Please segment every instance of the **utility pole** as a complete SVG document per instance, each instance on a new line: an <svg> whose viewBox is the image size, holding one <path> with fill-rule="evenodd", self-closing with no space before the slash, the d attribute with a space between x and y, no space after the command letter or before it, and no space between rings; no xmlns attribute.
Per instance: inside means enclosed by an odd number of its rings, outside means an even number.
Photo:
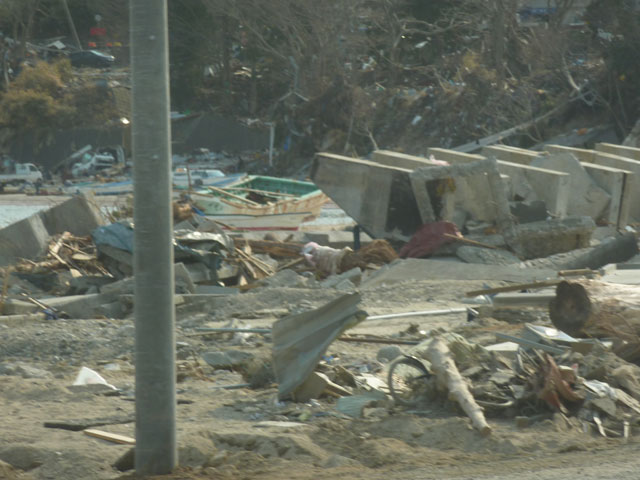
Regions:
<svg viewBox="0 0 640 480"><path fill-rule="evenodd" d="M75 25L68 7L67 0L61 0L63 5L64 10L68 21L71 32L77 47L79 50L83 50L76 30Z"/></svg>
<svg viewBox="0 0 640 480"><path fill-rule="evenodd" d="M176 432L176 397L174 280L170 167L171 151L168 50L167 0L130 0L131 61L132 67L132 145L134 170L134 212L135 336L136 422L135 468L138 475L166 474L172 471L177 463Z"/></svg>

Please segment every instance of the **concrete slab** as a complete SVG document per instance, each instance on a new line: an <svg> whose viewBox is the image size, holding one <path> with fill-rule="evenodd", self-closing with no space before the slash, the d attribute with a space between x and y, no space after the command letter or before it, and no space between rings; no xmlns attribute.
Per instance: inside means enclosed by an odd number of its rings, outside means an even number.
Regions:
<svg viewBox="0 0 640 480"><path fill-rule="evenodd" d="M572 215L589 216L595 219L599 218L603 213L609 204L610 196L603 189L598 186L588 174L578 160L576 156L571 153L557 153L544 157L540 157L533 161L531 166L568 173L570 176L570 190L567 208L567 214Z"/></svg>
<svg viewBox="0 0 640 480"><path fill-rule="evenodd" d="M630 218L640 221L640 149L615 145L607 143L598 143L595 150L575 148L558 145L548 145L545 147L549 152L564 153L572 153L583 163L593 163L599 165L615 168L632 172L635 174L635 178L628 178L624 181L628 182L625 195L628 197L622 200L623 219L627 211Z"/></svg>
<svg viewBox="0 0 640 480"><path fill-rule="evenodd" d="M40 298L37 300L48 306L64 312L72 318L82 319L93 318L98 314L96 310L100 308L103 304L107 304L113 302L113 296L104 294L87 294L83 295L77 295L60 297Z"/></svg>
<svg viewBox="0 0 640 480"><path fill-rule="evenodd" d="M631 285L640 285L640 273L638 270L628 269L623 269L621 270L616 270L612 272L608 273L601 278L602 281L610 283L622 284Z"/></svg>
<svg viewBox="0 0 640 480"><path fill-rule="evenodd" d="M546 145L545 148L547 152L552 153L568 153L572 154L581 162L585 162L592 163L595 158L596 152L593 150L570 147L562 145Z"/></svg>
<svg viewBox="0 0 640 480"><path fill-rule="evenodd" d="M569 179L567 174L548 169L532 167L528 165L537 158L544 155L543 153L502 146L490 146L482 150L489 156L494 156L497 160L499 172L510 177L511 181L512 193L529 201L541 199L546 203L549 210L552 214L562 217L567 215L567 204L569 196ZM440 160L445 160L451 163L467 163L481 159L482 155L469 154L438 148L429 149L429 154ZM482 205L482 199L470 199L473 205ZM482 218L477 212L475 217L481 220L494 220L490 218ZM535 198L529 188L536 194Z"/></svg>
<svg viewBox="0 0 640 480"><path fill-rule="evenodd" d="M452 150L440 148L429 148L427 154L430 158L433 155L434 158L438 160L443 160L453 164L469 163L487 158L484 155L470 154Z"/></svg>
<svg viewBox="0 0 640 480"><path fill-rule="evenodd" d="M311 178L327 195L361 225L371 235L378 238L394 238L406 239L416 231L422 223L409 178L410 170L382 165L374 162L325 153L318 153L314 160L311 171Z"/></svg>
<svg viewBox="0 0 640 480"><path fill-rule="evenodd" d="M372 155L372 160L377 163L384 165L412 170L416 168L427 166L436 166L439 164L428 159L428 158L417 156L386 150L375 150Z"/></svg>
<svg viewBox="0 0 640 480"><path fill-rule="evenodd" d="M456 252L456 256L468 263L478 264L499 265L520 264L520 259L506 250L498 249L493 249L464 245L457 248Z"/></svg>
<svg viewBox="0 0 640 480"><path fill-rule="evenodd" d="M510 211L503 185L495 159L489 159L485 158L468 164L437 167L425 167L414 170L410 175L413 190L419 207L429 203L427 188L429 183L437 180L448 182L454 178L457 192L457 182L461 179L469 179L473 180L480 178L486 181L488 190L486 194L488 198L485 207L489 205L493 208L486 208L494 211L497 227L507 243L515 252L519 251L517 234Z"/></svg>
<svg viewBox="0 0 640 480"><path fill-rule="evenodd" d="M79 236L89 235L93 229L100 225L104 224L104 219L100 213L98 207L90 203L86 198L78 196L70 199L45 211L39 212L27 218L6 227L0 231L0 266L12 264L19 258L33 259L44 253L49 241L49 236L67 231Z"/></svg>
<svg viewBox="0 0 640 480"><path fill-rule="evenodd" d="M596 227L595 223L591 217L585 216L575 216L562 219L557 219L540 222L535 222L518 225L519 236L522 248L522 254L524 259L538 258L571 251L577 249L589 247L591 236Z"/></svg>
<svg viewBox="0 0 640 480"><path fill-rule="evenodd" d="M548 257L523 262L525 266L529 267L544 268L551 268L557 270L568 270L588 268L591 269L598 269L608 264L624 262L628 260L638 253L638 242L634 235L629 233L605 239L597 245L586 248L578 249L563 253L556 254Z"/></svg>
<svg viewBox="0 0 640 480"><path fill-rule="evenodd" d="M469 264L459 261L434 260L430 259L404 259L395 261L391 264L383 268L370 277L361 284L361 290L371 289L383 284L412 281L410 282L449 280L507 281L517 283L526 283L557 278L557 271L544 268L524 268L519 265L498 266L494 265Z"/></svg>
<svg viewBox="0 0 640 480"><path fill-rule="evenodd" d="M631 171L618 169L590 163L582 163L583 167L599 187L606 191L610 196L610 201L608 207L605 211L603 218L611 225L621 228L627 225L629 217L629 211L631 206L632 186L636 176Z"/></svg>
<svg viewBox="0 0 640 480"><path fill-rule="evenodd" d="M512 180L512 185L518 185L518 178L523 178L531 188L537 197L545 202L548 211L553 215L561 218L567 215L571 183L570 175L568 173L550 169L498 160L497 163L499 172L509 175ZM535 161L539 157L534 157L531 161Z"/></svg>
<svg viewBox="0 0 640 480"><path fill-rule="evenodd" d="M635 175L631 180L629 189L628 189L630 197L629 201L630 205L629 212L629 216L636 221L640 221L640 161L607 153L596 152L592 162L596 164L633 172Z"/></svg>
<svg viewBox="0 0 640 480"><path fill-rule="evenodd" d="M49 234L39 214L35 214L27 218L12 224L0 230L0 266L4 266L13 264L20 258L25 258L30 259L35 258L44 253L49 241Z"/></svg>
<svg viewBox="0 0 640 480"><path fill-rule="evenodd" d="M455 206L451 210L458 208L463 210L469 213L472 219L483 222L492 222L496 220L496 212L494 208L486 208L491 204L492 196L491 189L487 180L479 175L472 178L456 178L455 183L454 200L450 201ZM428 155L433 157L437 160L445 161L453 165L462 165L486 159L481 155L469 154L451 150L439 148L428 148ZM507 190L510 193L512 189L509 182ZM444 220L451 220L449 217Z"/></svg>
<svg viewBox="0 0 640 480"><path fill-rule="evenodd" d="M50 235L58 234L67 231L75 235L82 236L90 235L93 230L101 225L105 225L106 221L102 215L97 205L90 200L92 199L82 196L74 196L65 202L45 211L40 212L44 224Z"/></svg>
<svg viewBox="0 0 640 480"><path fill-rule="evenodd" d="M490 146L485 146L482 150L482 155L489 157L492 156L499 160L515 163L523 165L528 165L539 156L545 156L544 152L523 149L502 145L492 145Z"/></svg>
<svg viewBox="0 0 640 480"><path fill-rule="evenodd" d="M613 154L631 159L640 161L640 148L631 147L627 146L607 143L597 143L595 146L595 150L598 152Z"/></svg>

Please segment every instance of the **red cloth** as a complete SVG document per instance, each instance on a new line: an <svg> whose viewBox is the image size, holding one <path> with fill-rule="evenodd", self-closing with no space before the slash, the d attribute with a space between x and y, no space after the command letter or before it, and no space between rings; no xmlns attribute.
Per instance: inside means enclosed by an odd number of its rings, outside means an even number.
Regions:
<svg viewBox="0 0 640 480"><path fill-rule="evenodd" d="M448 234L463 237L454 223L444 221L440 221L422 225L412 237L408 243L403 246L398 255L403 258L418 258L430 255L444 245L456 241L443 235Z"/></svg>

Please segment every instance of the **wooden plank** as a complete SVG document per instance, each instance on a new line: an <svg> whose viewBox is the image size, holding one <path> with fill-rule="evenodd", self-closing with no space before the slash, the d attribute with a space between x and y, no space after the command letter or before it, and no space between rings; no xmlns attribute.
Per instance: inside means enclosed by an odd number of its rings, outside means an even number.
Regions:
<svg viewBox="0 0 640 480"><path fill-rule="evenodd" d="M255 193L266 196L279 197L297 197L293 194L282 193L278 192L273 192L261 190L247 188L237 187L226 187L226 191L230 190L247 192L251 193Z"/></svg>
<svg viewBox="0 0 640 480"><path fill-rule="evenodd" d="M473 246L491 249L498 249L498 247L488 244L463 237L460 237L455 235L444 233L443 236L452 239L461 243L465 243Z"/></svg>
<svg viewBox="0 0 640 480"><path fill-rule="evenodd" d="M84 434L107 441L118 444L135 445L135 439L131 437L123 435L108 432L96 429L87 429L83 430Z"/></svg>

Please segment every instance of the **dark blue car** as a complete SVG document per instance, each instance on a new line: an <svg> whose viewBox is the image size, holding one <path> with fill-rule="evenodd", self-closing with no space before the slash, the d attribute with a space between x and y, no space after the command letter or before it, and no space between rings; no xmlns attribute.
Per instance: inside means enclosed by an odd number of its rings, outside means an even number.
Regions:
<svg viewBox="0 0 640 480"><path fill-rule="evenodd" d="M115 57L96 50L83 50L70 53L69 58L73 67L83 67L106 68L111 67L115 61Z"/></svg>

